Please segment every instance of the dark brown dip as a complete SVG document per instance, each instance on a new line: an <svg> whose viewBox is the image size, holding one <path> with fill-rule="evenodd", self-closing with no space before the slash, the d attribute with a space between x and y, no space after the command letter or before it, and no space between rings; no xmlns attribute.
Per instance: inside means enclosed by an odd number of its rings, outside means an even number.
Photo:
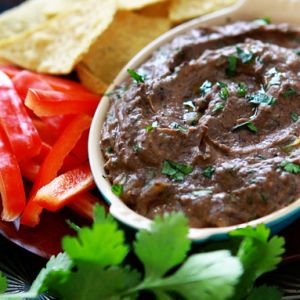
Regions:
<svg viewBox="0 0 300 300"><path fill-rule="evenodd" d="M243 22L217 27L202 27L180 36L161 48L135 72L144 77L144 82L137 82L131 78L109 94L111 106L102 131L101 148L106 160L105 169L115 188L123 189L121 197L128 206L142 215L152 218L167 211L183 211L188 217L192 227L216 227L232 225L259 218L286 206L300 196L300 148L297 144L300 130L300 57L297 50L300 45L300 30L287 24L269 25L260 20L247 23Z"/></svg>

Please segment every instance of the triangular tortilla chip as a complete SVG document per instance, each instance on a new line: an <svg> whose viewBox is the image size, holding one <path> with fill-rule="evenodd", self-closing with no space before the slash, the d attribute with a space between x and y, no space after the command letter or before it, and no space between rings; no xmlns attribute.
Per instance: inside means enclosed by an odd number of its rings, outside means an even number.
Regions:
<svg viewBox="0 0 300 300"><path fill-rule="evenodd" d="M0 43L0 56L14 63L23 67L41 72L56 74L66 74L71 72L73 68L87 51L100 34L105 31L113 19L114 14L116 10L116 4L115 0L82 0L77 2L71 11L59 15L53 18L34 29L26 32L8 41Z"/></svg>
<svg viewBox="0 0 300 300"><path fill-rule="evenodd" d="M237 1L235 0L173 0L170 8L170 12L169 16L172 21L176 22L180 22L189 19L197 17L207 13L212 12L225 7L231 5Z"/></svg>
<svg viewBox="0 0 300 300"><path fill-rule="evenodd" d="M83 64L86 69L104 84L109 85L125 64L141 49L154 39L169 29L171 25L169 19L159 18L153 18L145 17L131 12L121 11L116 14L115 19L109 28L98 38L96 42L91 48L87 55L85 55L80 65ZM87 85L84 74L78 68L79 76L83 83Z"/></svg>
<svg viewBox="0 0 300 300"><path fill-rule="evenodd" d="M117 0L117 3L118 9L125 10L135 10L140 9L146 6L156 3L165 1L167 0Z"/></svg>

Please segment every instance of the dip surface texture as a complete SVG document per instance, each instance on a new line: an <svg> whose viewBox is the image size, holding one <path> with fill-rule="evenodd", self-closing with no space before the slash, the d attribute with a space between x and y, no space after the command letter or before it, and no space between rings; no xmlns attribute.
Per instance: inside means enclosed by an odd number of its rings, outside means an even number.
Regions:
<svg viewBox="0 0 300 300"><path fill-rule="evenodd" d="M300 46L300 29L284 24L268 25L261 21L242 22L216 27L201 27L178 37L155 52L152 57L136 70L138 79L130 78L109 94L111 106L102 130L100 145L106 160L105 168L110 181L122 191L121 198L131 208L141 214L150 218L168 211L183 211L189 219L191 227L219 227L243 223L266 215L288 205L300 196L300 142L299 138L300 94Z"/></svg>

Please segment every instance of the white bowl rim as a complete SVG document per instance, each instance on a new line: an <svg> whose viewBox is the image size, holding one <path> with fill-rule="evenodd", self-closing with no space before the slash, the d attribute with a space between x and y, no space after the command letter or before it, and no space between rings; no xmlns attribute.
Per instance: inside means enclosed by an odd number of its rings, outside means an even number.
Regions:
<svg viewBox="0 0 300 300"><path fill-rule="evenodd" d="M254 19L261 16L269 16L277 22L288 21L292 23L300 24L300 20L298 21L298 12L300 8L300 3L292 0L240 0L235 5L190 21L180 25L174 28L162 35L140 51L137 55L133 57L130 61L121 71L106 92L111 91L128 77L127 68L135 69L142 63L158 48L162 45L169 42L176 36L184 32L200 26L204 24L221 24L229 18L234 19ZM111 183L105 177L103 153L102 155L99 144L100 138L100 132L109 107L109 98L104 95L101 100L94 116L90 130L88 146L89 158L92 172L97 186L103 196L110 205L110 211L113 216L120 221L125 224L136 229L146 229L150 228L152 221L144 216L138 214L125 205L121 199L111 192ZM256 226L263 223L270 227L284 221L300 211L300 198L298 200L283 208L261 218L248 222L232 226L213 228L190 228L189 233L189 238L196 241L206 240L218 236L226 234L235 229L250 226ZM263 14L264 10L268 13Z"/></svg>

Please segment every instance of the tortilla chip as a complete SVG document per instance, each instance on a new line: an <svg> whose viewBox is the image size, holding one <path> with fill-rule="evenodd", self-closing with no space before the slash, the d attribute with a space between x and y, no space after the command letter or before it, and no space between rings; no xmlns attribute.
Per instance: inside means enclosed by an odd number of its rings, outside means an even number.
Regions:
<svg viewBox="0 0 300 300"><path fill-rule="evenodd" d="M118 9L123 10L133 10L140 9L146 6L156 3L166 1L164 0L117 0L117 3Z"/></svg>
<svg viewBox="0 0 300 300"><path fill-rule="evenodd" d="M97 78L85 65L84 63L80 63L76 68L77 73L79 78L81 82L83 82L85 87L92 92L96 94L101 94L108 88L107 84L101 81L101 79Z"/></svg>
<svg viewBox="0 0 300 300"><path fill-rule="evenodd" d="M175 22L179 22L199 16L231 5L237 1L235 0L173 0L173 1L170 7L170 12L169 16L171 20Z"/></svg>
<svg viewBox="0 0 300 300"><path fill-rule="evenodd" d="M67 74L71 72L75 64L79 62L83 55L87 52L91 45L103 31L105 31L113 19L114 14L116 10L116 4L114 0L86 0L77 1L72 10L62 14L60 14L32 30L19 35L16 38L0 43L0 57L4 58L17 65L40 72L55 74Z"/></svg>
<svg viewBox="0 0 300 300"><path fill-rule="evenodd" d="M31 29L56 16L59 12L64 11L71 7L75 0L53 0L49 1L41 0L28 0L20 5L1 14L0 19L0 39L8 38Z"/></svg>
<svg viewBox="0 0 300 300"><path fill-rule="evenodd" d="M150 18L139 15L135 13L125 11L121 11L117 13L113 22L106 32L98 38L96 42L91 48L87 55L83 58L82 63L89 71L103 83L109 85L123 67L136 53L154 39L169 29L171 25L169 19L159 18ZM84 85L88 85L83 75L80 75L81 79Z"/></svg>
<svg viewBox="0 0 300 300"><path fill-rule="evenodd" d="M163 1L165 2L156 3L145 7L137 11L138 13L148 17L155 17L168 18L169 14L169 9L171 1Z"/></svg>

